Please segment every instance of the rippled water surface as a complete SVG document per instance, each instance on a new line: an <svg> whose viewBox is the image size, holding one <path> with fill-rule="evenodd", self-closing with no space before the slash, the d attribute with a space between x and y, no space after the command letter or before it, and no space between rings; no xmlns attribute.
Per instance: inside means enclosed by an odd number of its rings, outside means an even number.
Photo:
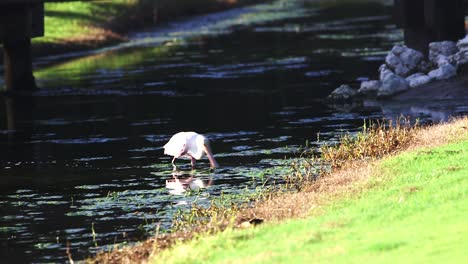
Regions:
<svg viewBox="0 0 468 264"><path fill-rule="evenodd" d="M268 177L274 178L285 172L274 169L288 163L288 158L297 157L307 142L316 142L318 132L323 140L332 141L343 131L355 131L366 119L383 117L382 110L379 106L366 107L334 106L325 103L323 99L332 90L343 83L355 84L360 80L376 77L376 70L393 44L402 41L400 32L391 22L389 8L378 5L340 6L302 6L300 1L280 1L272 4L244 8L174 23L131 35L132 41L123 45L96 51L36 59L36 77L42 89L30 97L17 99L3 98L0 102L0 208L0 247L1 258L10 262L66 262L67 241L74 259L81 259L116 242L130 241L155 231L157 225L166 230L170 228L172 215L179 210L186 210L195 199L200 204L222 194L239 193L255 189ZM162 147L174 132L191 130L206 134L211 140L214 153L222 168L213 172L209 171L207 160L199 161L197 170L191 172L188 160L178 160L179 171L173 173L169 157L163 155ZM197 193L185 191L188 186Z"/></svg>

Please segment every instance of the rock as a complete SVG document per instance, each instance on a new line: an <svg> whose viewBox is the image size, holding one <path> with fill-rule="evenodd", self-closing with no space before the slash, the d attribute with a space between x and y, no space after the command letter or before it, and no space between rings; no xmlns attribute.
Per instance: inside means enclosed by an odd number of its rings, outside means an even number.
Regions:
<svg viewBox="0 0 468 264"><path fill-rule="evenodd" d="M458 48L457 44L453 41L443 41L439 42L433 42L429 44L429 51L434 55L440 55L449 56L454 54L458 52Z"/></svg>
<svg viewBox="0 0 468 264"><path fill-rule="evenodd" d="M456 75L457 71L455 67L453 65L449 64L444 64L437 69L430 71L428 75L432 78L434 78L438 80L442 80L450 78Z"/></svg>
<svg viewBox="0 0 468 264"><path fill-rule="evenodd" d="M382 98L391 96L404 91L408 89L409 85L407 81L403 78L396 74L389 74L382 82L382 84L378 91L377 96Z"/></svg>
<svg viewBox="0 0 468 264"><path fill-rule="evenodd" d="M342 85L334 90L328 97L329 99L338 100L348 100L355 96L357 93L357 91L356 90L351 88L349 85L345 84Z"/></svg>
<svg viewBox="0 0 468 264"><path fill-rule="evenodd" d="M440 67L446 64L451 64L449 60L449 57L448 57L444 55L438 55L436 59L434 64L438 66L436 67Z"/></svg>
<svg viewBox="0 0 468 264"><path fill-rule="evenodd" d="M386 64L382 64L379 68L379 77L380 81L382 81L387 78L388 75L393 74L394 74L388 67Z"/></svg>
<svg viewBox="0 0 468 264"><path fill-rule="evenodd" d="M405 77L416 70L421 62L422 62L424 57L422 53L413 49L400 45L395 45L390 53L386 57L385 61L389 68L393 71L400 76Z"/></svg>
<svg viewBox="0 0 468 264"><path fill-rule="evenodd" d="M468 64L468 45L467 47L462 49L453 56L457 66L461 65Z"/></svg>
<svg viewBox="0 0 468 264"><path fill-rule="evenodd" d="M465 36L465 37L457 42L457 46L459 50L460 50L464 48L468 47L468 35Z"/></svg>
<svg viewBox="0 0 468 264"><path fill-rule="evenodd" d="M252 225L247 221L242 222L239 226L239 227L243 229L248 228L250 228Z"/></svg>
<svg viewBox="0 0 468 264"><path fill-rule="evenodd" d="M466 35L465 38L462 39L457 42L457 46L459 50L453 57L454 61L456 61L456 66L465 65L463 64L468 64L468 35Z"/></svg>
<svg viewBox="0 0 468 264"><path fill-rule="evenodd" d="M402 63L400 57L399 59L399 55L394 54L393 51L388 54L387 55L385 59L386 64L393 69L397 67Z"/></svg>
<svg viewBox="0 0 468 264"><path fill-rule="evenodd" d="M392 48L391 53L392 53L398 56L404 52L405 51L405 47L407 46L400 45L396 45Z"/></svg>
<svg viewBox="0 0 468 264"><path fill-rule="evenodd" d="M406 80L411 88L413 88L430 82L433 78L425 74L421 73L416 73L412 75L411 75L406 78Z"/></svg>
<svg viewBox="0 0 468 264"><path fill-rule="evenodd" d="M439 42L433 42L429 44L429 61L434 65L438 65L438 67L442 66L438 62L443 58L448 61L448 57L453 55L459 51L459 48L458 48L456 43L452 41L443 41Z"/></svg>
<svg viewBox="0 0 468 264"><path fill-rule="evenodd" d="M264 221L264 219L256 218L254 218L247 221L243 221L239 226L241 228L248 228L256 226L263 223Z"/></svg>
<svg viewBox="0 0 468 264"><path fill-rule="evenodd" d="M432 66L430 62L423 60L418 66L416 70L418 72L427 73L432 70Z"/></svg>
<svg viewBox="0 0 468 264"><path fill-rule="evenodd" d="M404 52L400 54L400 58L405 65L408 69L413 70L417 67L419 63L423 60L424 56L421 52L414 50L415 49L406 48Z"/></svg>
<svg viewBox="0 0 468 264"><path fill-rule="evenodd" d="M468 49L464 50L461 50L454 55L454 58L456 62L457 67L459 65L467 64L468 62Z"/></svg>
<svg viewBox="0 0 468 264"><path fill-rule="evenodd" d="M410 71L410 69L406 66L405 65L398 56L392 53L389 53L386 57L385 61L389 68L399 75L402 76L403 76L409 73Z"/></svg>
<svg viewBox="0 0 468 264"><path fill-rule="evenodd" d="M382 82L378 80L370 80L368 81L363 81L361 84L360 89L357 90L358 94L366 96L368 95L372 95L377 94L377 93L380 88L382 84Z"/></svg>

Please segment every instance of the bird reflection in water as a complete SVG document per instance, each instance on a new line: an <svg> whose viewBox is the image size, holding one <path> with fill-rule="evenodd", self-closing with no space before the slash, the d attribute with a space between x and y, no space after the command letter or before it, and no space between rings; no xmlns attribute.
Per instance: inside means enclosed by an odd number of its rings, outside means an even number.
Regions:
<svg viewBox="0 0 468 264"><path fill-rule="evenodd" d="M177 195L183 195L185 191L191 190L191 191L195 190L206 189L214 183L212 178L205 180L198 178L193 174L189 174L189 177L184 176L183 172L177 171L173 171L171 179L166 180L166 187L169 191L170 194Z"/></svg>

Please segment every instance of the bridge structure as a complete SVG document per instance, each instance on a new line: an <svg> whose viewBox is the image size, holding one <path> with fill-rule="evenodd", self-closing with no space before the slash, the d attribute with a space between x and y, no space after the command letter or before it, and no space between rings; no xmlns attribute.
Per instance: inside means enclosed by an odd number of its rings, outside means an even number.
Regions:
<svg viewBox="0 0 468 264"><path fill-rule="evenodd" d="M0 0L0 42L3 48L4 58L5 92L13 92L30 91L36 89L35 80L33 74L31 50L31 38L44 36L44 2L63 2L67 0ZM410 47L427 53L428 42L443 40L457 40L465 36L465 0L394 0L396 22L404 31L405 44Z"/></svg>
<svg viewBox="0 0 468 264"><path fill-rule="evenodd" d="M426 54L428 53L428 45L430 42L447 40L456 41L465 36L465 16L466 0L394 0L394 14L397 25L404 30L404 42L409 47L421 51Z"/></svg>
<svg viewBox="0 0 468 264"><path fill-rule="evenodd" d="M0 42L3 48L5 85L7 91L25 91L34 90L36 86L33 74L31 50L31 38L44 35L44 0L0 0Z"/></svg>

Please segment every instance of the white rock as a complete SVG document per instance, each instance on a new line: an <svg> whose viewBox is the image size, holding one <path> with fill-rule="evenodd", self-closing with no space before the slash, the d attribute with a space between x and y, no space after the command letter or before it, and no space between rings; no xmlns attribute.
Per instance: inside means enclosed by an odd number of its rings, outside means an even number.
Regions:
<svg viewBox="0 0 468 264"><path fill-rule="evenodd" d="M377 93L377 92L380 88L382 84L382 82L378 80L371 80L369 81L365 81L361 82L361 85L357 92L362 95L365 95Z"/></svg>
<svg viewBox="0 0 468 264"><path fill-rule="evenodd" d="M399 65L400 64L402 64L401 60L398 55L397 55L392 52L388 53L385 59L386 64L393 68Z"/></svg>
<svg viewBox="0 0 468 264"><path fill-rule="evenodd" d="M383 80L387 78L388 75L393 74L394 74L388 67L386 64L382 64L379 68L379 80L383 81Z"/></svg>
<svg viewBox="0 0 468 264"><path fill-rule="evenodd" d="M411 75L406 78L406 80L411 88L425 84L430 82L433 78L425 74L421 73L416 73L412 75Z"/></svg>
<svg viewBox="0 0 468 264"><path fill-rule="evenodd" d="M429 59L432 64L438 68L439 68L446 64L452 64L456 66L458 64L457 63L453 56L459 51L459 50L456 43L452 41L442 41L440 42L433 42L429 44Z"/></svg>
<svg viewBox="0 0 468 264"><path fill-rule="evenodd" d="M458 66L456 65L458 65L456 60L455 58L456 54L454 54L447 57L449 63L456 67Z"/></svg>
<svg viewBox="0 0 468 264"><path fill-rule="evenodd" d="M405 46L400 45L396 45L392 48L391 53L392 53L398 56L399 55L405 51Z"/></svg>
<svg viewBox="0 0 468 264"><path fill-rule="evenodd" d="M434 64L438 66L436 67L440 67L446 64L451 64L449 60L449 57L444 55L438 55L436 59Z"/></svg>
<svg viewBox="0 0 468 264"><path fill-rule="evenodd" d="M400 64L395 67L394 72L398 75L403 77L408 75L413 70L409 68L403 64Z"/></svg>
<svg viewBox="0 0 468 264"><path fill-rule="evenodd" d="M437 65L437 61L438 61L440 56L448 57L458 52L458 48L456 43L452 41L443 41L439 42L433 42L429 44L429 59L433 64Z"/></svg>
<svg viewBox="0 0 468 264"><path fill-rule="evenodd" d="M386 57L385 61L389 68L397 74L401 76L406 76L417 69L418 65L423 61L423 54L420 52L401 45L395 45L390 53Z"/></svg>
<svg viewBox="0 0 468 264"><path fill-rule="evenodd" d="M358 92L354 89L353 89L348 85L347 84L343 84L334 90L334 91L327 97L334 100L346 100L350 99L356 95L357 93Z"/></svg>
<svg viewBox="0 0 468 264"><path fill-rule="evenodd" d="M387 97L404 91L408 89L409 85L407 81L403 78L395 74L389 74L382 82L382 84L377 94L378 97Z"/></svg>
<svg viewBox="0 0 468 264"><path fill-rule="evenodd" d="M438 80L442 80L450 78L456 75L456 69L453 65L449 64L445 64L434 70L430 71L428 75L432 78L434 78Z"/></svg>
<svg viewBox="0 0 468 264"><path fill-rule="evenodd" d="M456 62L457 67L459 65L467 64L468 62L468 48L464 49L462 49L453 56L453 57Z"/></svg>
<svg viewBox="0 0 468 264"><path fill-rule="evenodd" d="M456 62L457 67L459 65L467 64L468 62L468 35L465 36L465 37L457 42L457 46L459 50L453 57Z"/></svg>
<svg viewBox="0 0 468 264"><path fill-rule="evenodd" d="M459 49L460 51L463 48L468 47L468 35L465 36L465 37L457 42L457 46Z"/></svg>
<svg viewBox="0 0 468 264"><path fill-rule="evenodd" d="M422 53L416 50L408 48L406 48L404 52L400 54L400 57L403 62L408 68L412 70L416 68L421 61L423 60L424 56Z"/></svg>

